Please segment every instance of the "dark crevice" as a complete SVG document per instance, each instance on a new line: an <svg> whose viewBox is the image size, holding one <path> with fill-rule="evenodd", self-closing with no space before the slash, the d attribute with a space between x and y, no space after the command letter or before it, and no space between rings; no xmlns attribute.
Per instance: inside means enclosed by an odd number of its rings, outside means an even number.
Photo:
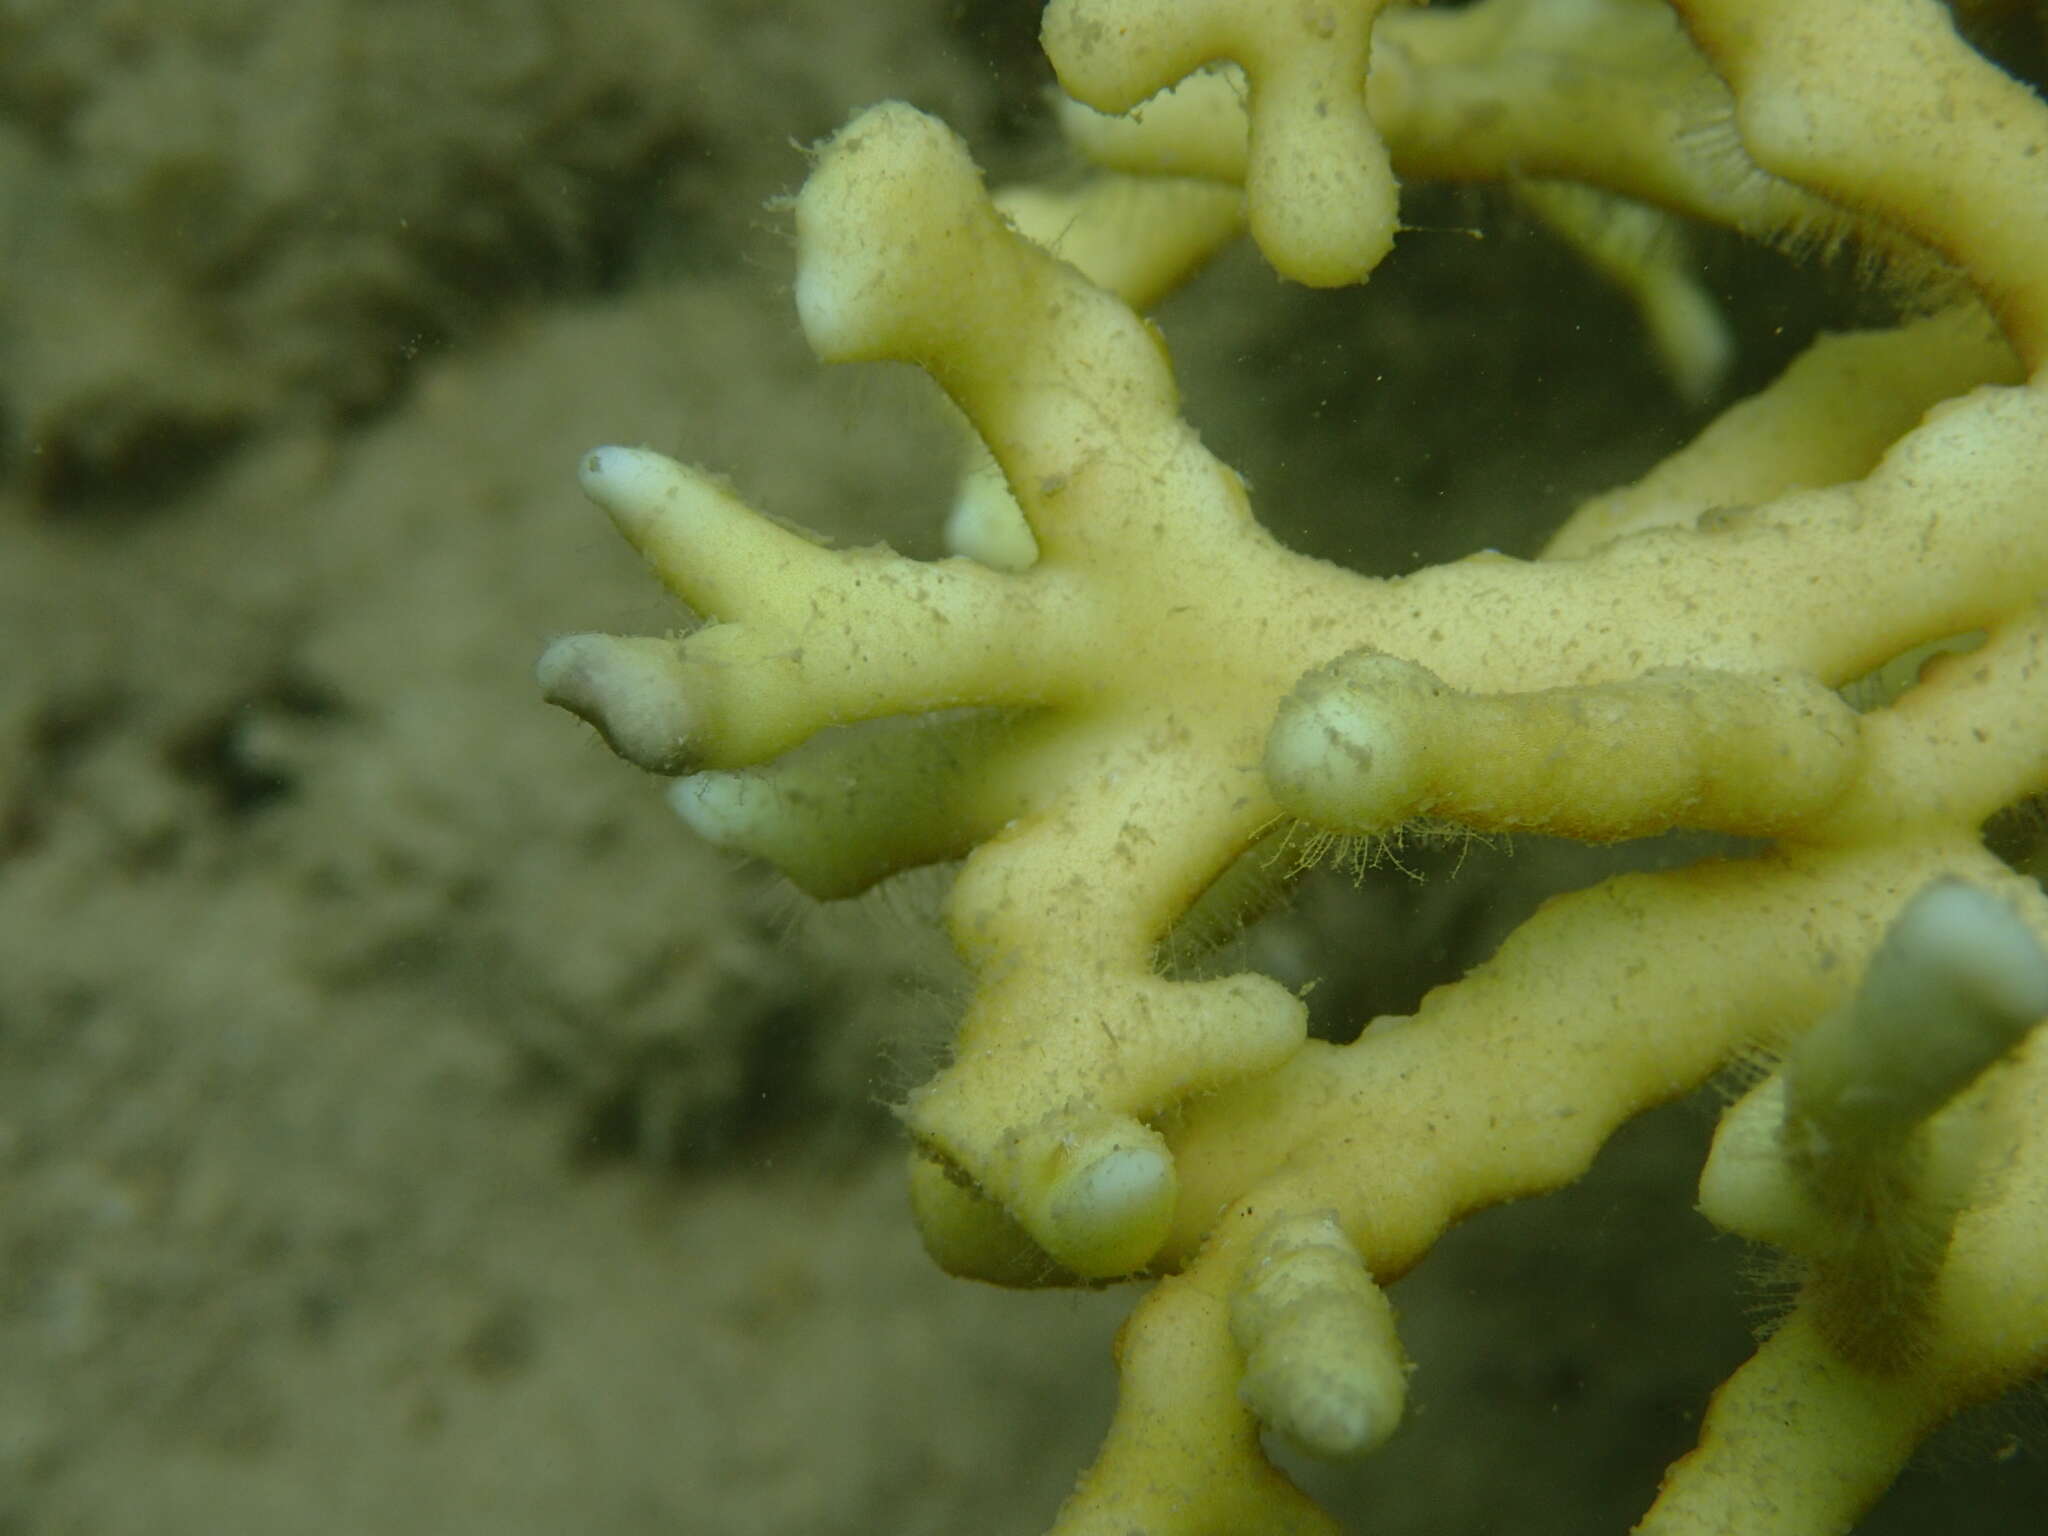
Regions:
<svg viewBox="0 0 2048 1536"><path fill-rule="evenodd" d="M250 749L250 726L262 716L280 716L300 720L328 719L343 713L342 697L323 683L300 676L286 675L273 679L256 692L190 726L173 738L164 751L167 764L176 777L207 792L224 817L238 818L254 814L289 797L297 787L297 775Z"/></svg>

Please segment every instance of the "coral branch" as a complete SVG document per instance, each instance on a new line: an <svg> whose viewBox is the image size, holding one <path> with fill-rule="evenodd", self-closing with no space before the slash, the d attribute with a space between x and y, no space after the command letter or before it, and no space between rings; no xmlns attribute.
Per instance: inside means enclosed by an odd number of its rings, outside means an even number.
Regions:
<svg viewBox="0 0 2048 1536"><path fill-rule="evenodd" d="M1252 235L1277 270L1297 281L1327 287L1362 280L1390 250L1397 222L1396 183L1364 98L1368 55L1375 21L1391 0L1321 0L1283 7L1247 0L1053 0L1042 27L1045 48L1068 91L1100 111L1124 111L1203 65L1228 58L1241 65L1250 84L1245 178Z"/></svg>
<svg viewBox="0 0 2048 1536"><path fill-rule="evenodd" d="M1722 1391L1642 1529L1815 1535L1843 1530L1941 1417L2048 1365L2048 961L2048 896L1984 850L1983 824L2048 787L2048 107L1965 44L1931 0L1491 0L1430 14L1367 0L1055 0L1044 38L1068 90L1119 121L1067 113L1101 160L1176 179L989 197L962 142L900 102L869 109L822 146L797 206L799 315L821 358L915 362L943 385L981 442L946 562L829 548L756 515L716 478L640 450L598 449L584 485L706 626L677 639L568 636L541 659L543 691L656 773L699 832L771 860L815 895L847 895L911 864L959 859L945 920L972 986L951 1059L901 1105L923 1238L947 1269L1015 1285L1158 1277L1118 1342L1123 1396L1102 1457L1059 1517L1067 1536L1328 1533L1332 1527L1263 1457L1262 1431L1338 1456L1374 1448L1398 1423L1407 1371L1385 1293L1463 1215L1570 1183L1630 1116L1769 1052L1784 1068L1725 1119L1704 1189L1709 1211L1810 1266L1800 1303ZM1184 423L1163 342L1128 301L1155 298L1245 221L1277 270L1311 284L1362 280L1394 239L1395 174L1506 180L1664 324L1673 369L1709 379L1721 333L1662 216L1614 203L1635 198L1797 245L1852 239L1939 313L1830 341L1638 482L1585 504L1533 562L1483 552L1397 580L1370 580L1284 550L1257 525L1245 484ZM1620 876L1548 902L1472 972L1340 1047L1308 1039L1303 999L1257 972L1182 968L1183 940L1290 834L1389 833L1414 820L1605 841L1696 827L1761 841L1681 870Z"/></svg>
<svg viewBox="0 0 2048 1536"><path fill-rule="evenodd" d="M1675 7L1734 90L1741 136L1754 160L1775 174L1913 234L1966 270L1990 304L2031 372L2048 359L2048 279L2039 256L2048 245L2048 203L2034 193L2048 146L2048 104L1964 44L1940 0L1894 0L1878 7L1859 0L1674 0Z"/></svg>

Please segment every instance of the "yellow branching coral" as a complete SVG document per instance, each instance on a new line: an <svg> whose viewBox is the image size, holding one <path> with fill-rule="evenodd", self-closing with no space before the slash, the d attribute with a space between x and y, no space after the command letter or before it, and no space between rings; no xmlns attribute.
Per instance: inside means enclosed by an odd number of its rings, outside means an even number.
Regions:
<svg viewBox="0 0 2048 1536"><path fill-rule="evenodd" d="M1843 1530L1939 1418L2048 1366L2048 1056L2031 1026L2048 1003L2048 898L1981 847L1985 818L2048 787L2048 108L1960 41L1937 0L1498 0L1439 14L1368 0L1054 0L1045 41L1077 108L1074 137L1120 176L1151 175L1142 239L1104 231L1123 197L989 197L963 144L905 105L874 107L825 144L797 205L799 315L822 359L914 361L951 394L993 464L957 519L953 559L828 549L751 511L715 476L636 449L591 452L583 484L705 625L677 640L570 636L543 656L542 688L674 788L691 824L831 897L918 863L962 859L946 919L974 985L950 1063L903 1104L919 1224L947 1268L1012 1283L1159 1276L1119 1342L1123 1400L1102 1455L1059 1517L1063 1533L1313 1532L1329 1524L1261 1454L1265 1430L1334 1456L1370 1451L1399 1418L1406 1367L1383 1290L1466 1212L1572 1181L1624 1120L1761 1051L1784 1066L1726 1120L1706 1209L1806 1266L1800 1302L1721 1392L1642 1529L1803 1533ZM1952 307L1889 332L1829 340L1639 483L1586 504L1534 562L1487 555L1375 581L1284 550L1254 520L1244 486L1183 423L1161 339L1132 308L1244 223L1282 273L1319 285L1363 279L1397 235L1396 173L1565 184L1794 241L1851 239L1910 269ZM1760 839L1750 857L1613 880L1546 905L1482 967L1342 1047L1306 1040L1302 1001L1266 976L1169 977L1161 943L1279 825L1376 835L1415 818L1605 840L1694 826ZM1667 254L1638 269L1646 305L1680 304ZM1857 709L1837 690L1888 665L1908 674ZM1569 227L1587 205L1536 194Z"/></svg>

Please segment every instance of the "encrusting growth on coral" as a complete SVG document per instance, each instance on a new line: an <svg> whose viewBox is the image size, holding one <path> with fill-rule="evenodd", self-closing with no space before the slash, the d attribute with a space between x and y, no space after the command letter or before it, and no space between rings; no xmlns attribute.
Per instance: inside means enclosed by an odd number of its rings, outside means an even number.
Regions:
<svg viewBox="0 0 2048 1536"><path fill-rule="evenodd" d="M1954 1103L2048 1014L2048 953L2009 909L1976 886L1942 879L1921 888L1885 935L1852 998L1794 1042L1781 1069L1730 1114L1701 1181L1701 1208L1720 1225L1804 1259L1814 1321L1837 1353L1855 1365L1881 1372L1906 1368L1926 1346L1935 1287L1957 1214L1969 1200L1979 1169L1981 1106Z"/></svg>
<svg viewBox="0 0 2048 1536"><path fill-rule="evenodd" d="M1246 1264L1246 1279L1231 1300L1231 1333L1245 1360L1240 1395L1259 1421L1314 1454L1334 1459L1376 1450L1397 1427L1403 1407L1406 1367L1396 1333L1393 1310L1330 1213L1281 1215L1257 1240Z"/></svg>
<svg viewBox="0 0 2048 1536"><path fill-rule="evenodd" d="M950 1062L903 1105L919 1225L949 1270L1017 1284L1157 1276L1118 1344L1123 1398L1102 1455L1058 1517L1060 1533L1323 1532L1330 1524L1261 1454L1264 1430L1329 1456L1369 1452L1399 1420L1407 1368L1384 1290L1465 1213L1572 1181L1625 1120L1765 1051L1783 1066L1725 1120L1704 1193L1708 1214L1804 1264L1801 1299L1720 1392L1642 1530L1816 1533L1845 1529L1941 1417L2048 1367L2048 1062L2031 1027L2048 1006L2048 899L1981 846L1985 819L2048 788L2048 180L2048 108L1963 42L1937 0L1493 0L1439 13L1377 0L1054 0L1043 24L1076 143L1107 166L1093 191L989 197L963 143L907 105L871 108L823 145L797 205L799 316L821 359L914 361L941 383L984 446L941 561L826 547L754 513L716 476L624 447L589 454L583 484L704 625L677 640L571 636L543 656L541 686L638 765L677 778L676 805L706 837L768 857L818 896L848 895L910 865L961 859L946 922L974 983ZM1722 337L1668 240L1600 241L1602 205L1705 217L1796 245L1850 241L1939 303L1893 331L1829 339L1635 485L1585 504L1534 562L1482 554L1396 580L1373 580L1282 549L1256 522L1243 484L1183 423L1161 338L1135 311L1243 224L1281 274L1319 286L1365 279L1397 237L1396 176L1524 180L1541 212L1631 286L1680 380L1711 377ZM1470 975L1340 1047L1306 1039L1303 1002L1267 976L1171 977L1158 958L1176 924L1280 826L1382 835L1416 819L1602 841L1695 827L1758 839L1750 855L1615 879L1547 904ZM1906 675L1870 696L1840 691L1887 666ZM1132 180L1146 189L1142 239L1127 232Z"/></svg>

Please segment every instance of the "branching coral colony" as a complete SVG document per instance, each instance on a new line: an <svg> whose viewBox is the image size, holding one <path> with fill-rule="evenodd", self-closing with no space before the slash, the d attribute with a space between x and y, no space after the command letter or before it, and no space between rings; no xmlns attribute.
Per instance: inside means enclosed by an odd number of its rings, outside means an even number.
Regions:
<svg viewBox="0 0 2048 1536"><path fill-rule="evenodd" d="M1572 1181L1621 1122L1748 1056L1777 1065L1724 1119L1702 1185L1709 1217L1788 1253L1807 1277L1793 1308L1720 1391L1642 1530L1830 1533L1846 1529L1941 1418L2048 1367L2048 1050L2030 1028L2048 1009L2048 899L1979 842L1987 817L2048 787L2048 109L1963 42L1939 0L1504 0L1435 11L1372 0L1055 0L1043 22L1074 140L1102 171L1080 195L991 202L959 141L902 104L868 110L824 146L797 206L800 318L821 358L913 360L941 382L993 457L963 498L949 560L825 548L749 510L715 476L622 447L589 454L583 484L706 624L680 640L576 635L547 650L541 684L635 763L667 776L690 823L833 897L915 864L963 859L947 919L974 986L950 1064L905 1103L918 1221L945 1267L1005 1283L1156 1278L1120 1339L1121 1402L1104 1450L1058 1517L1060 1533L1314 1532L1333 1527L1260 1453L1267 1431L1332 1457L1372 1450L1399 1419L1407 1367L1382 1287L1466 1212ZM1639 483L1579 508L1534 562L1483 554L1397 580L1371 580L1283 550L1255 523L1243 485L1182 422L1161 340L1133 311L1244 225L1281 275L1321 286L1363 281L1394 240L1397 178L1513 178L1528 204L1630 279L1678 369L1711 373L1716 339L1678 264L1604 238L1616 219L1688 214L1775 239L1856 240L1948 296L1898 329L1826 339ZM1169 977L1161 943L1282 826L1372 835L1416 819L1605 840L1697 827L1758 839L1753 855L1616 879L1547 904L1484 965L1342 1047L1305 1040L1302 1001L1265 976ZM1840 692L1890 664L1890 687Z"/></svg>

